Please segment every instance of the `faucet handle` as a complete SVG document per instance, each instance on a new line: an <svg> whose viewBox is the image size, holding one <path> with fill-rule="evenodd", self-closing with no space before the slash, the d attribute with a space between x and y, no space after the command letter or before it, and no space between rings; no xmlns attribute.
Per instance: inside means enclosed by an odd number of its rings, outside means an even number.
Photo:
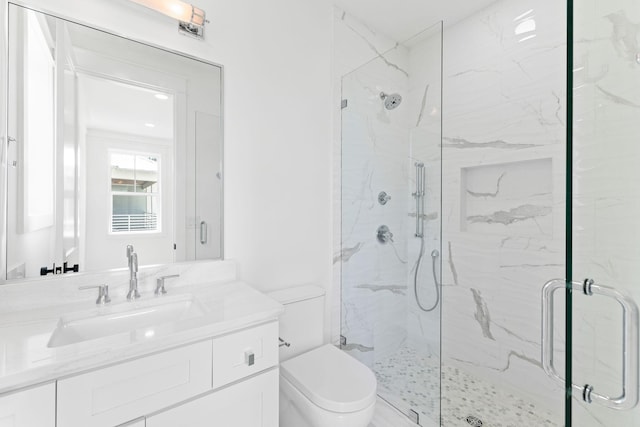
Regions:
<svg viewBox="0 0 640 427"><path fill-rule="evenodd" d="M175 274L171 275L167 275L163 276L157 278L156 283L156 287L154 293L157 296L166 294L167 292L165 288L165 279L180 277L180 274Z"/></svg>
<svg viewBox="0 0 640 427"><path fill-rule="evenodd" d="M101 284L103 285L82 286L77 289L81 290L94 289L98 289L99 294L96 300L96 305L104 305L110 303L111 301L109 294L109 287L105 284Z"/></svg>

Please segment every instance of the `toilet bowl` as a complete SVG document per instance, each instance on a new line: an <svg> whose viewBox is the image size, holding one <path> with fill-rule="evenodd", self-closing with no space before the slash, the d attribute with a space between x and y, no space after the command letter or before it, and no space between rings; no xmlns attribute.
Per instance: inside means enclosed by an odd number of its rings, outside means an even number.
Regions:
<svg viewBox="0 0 640 427"><path fill-rule="evenodd" d="M376 380L372 372L363 364L331 345L325 345L280 364L280 427L367 427L373 416L376 398Z"/></svg>
<svg viewBox="0 0 640 427"><path fill-rule="evenodd" d="M286 345L281 346L280 358L280 427L367 427L372 420L375 408L376 396L376 380L372 371L358 360L329 344L322 345L323 337L324 290L314 286L303 286L275 292L269 295L285 306L285 312L280 319L280 336Z"/></svg>

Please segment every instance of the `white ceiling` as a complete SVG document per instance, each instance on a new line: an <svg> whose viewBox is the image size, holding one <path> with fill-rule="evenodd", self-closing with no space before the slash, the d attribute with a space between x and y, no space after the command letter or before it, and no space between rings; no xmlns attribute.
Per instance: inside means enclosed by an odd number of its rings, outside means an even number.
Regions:
<svg viewBox="0 0 640 427"><path fill-rule="evenodd" d="M390 37L395 41L402 42L440 21L444 21L444 26L446 27L488 6L497 0L334 0L334 4L369 26L372 30L376 30Z"/></svg>
<svg viewBox="0 0 640 427"><path fill-rule="evenodd" d="M173 124L174 120L173 105L173 98L170 94L168 100L160 100L155 97L157 92L113 81L86 76L82 76L83 82L83 97L85 95L87 128L91 128L147 137L169 139L173 139ZM147 124L154 126L149 128Z"/></svg>

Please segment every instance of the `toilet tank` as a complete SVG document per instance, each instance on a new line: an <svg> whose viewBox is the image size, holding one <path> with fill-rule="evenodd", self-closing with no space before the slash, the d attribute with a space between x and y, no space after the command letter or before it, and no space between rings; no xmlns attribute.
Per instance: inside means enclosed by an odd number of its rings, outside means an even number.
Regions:
<svg viewBox="0 0 640 427"><path fill-rule="evenodd" d="M280 346L280 358L281 362L320 346L323 344L324 326L324 289L314 285L305 285L280 290L269 293L268 296L284 305L285 309L279 320L279 336L291 346Z"/></svg>

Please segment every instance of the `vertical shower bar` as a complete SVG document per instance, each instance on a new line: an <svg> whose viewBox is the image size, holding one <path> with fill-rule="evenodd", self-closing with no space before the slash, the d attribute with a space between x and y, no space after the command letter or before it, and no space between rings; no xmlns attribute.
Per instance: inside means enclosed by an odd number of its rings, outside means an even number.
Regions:
<svg viewBox="0 0 640 427"><path fill-rule="evenodd" d="M416 190L413 195L416 201L416 230L415 237L423 237L424 228L423 230L424 205L425 185L425 177L424 164L421 162L415 162L416 184Z"/></svg>
<svg viewBox="0 0 640 427"><path fill-rule="evenodd" d="M415 200L416 206L416 224L415 237L419 237L419 213L420 209L419 204L419 189L420 185L419 180L419 170L418 163L415 163L415 191L413 194Z"/></svg>
<svg viewBox="0 0 640 427"><path fill-rule="evenodd" d="M424 235L424 207L425 185L425 175L424 164L420 163L419 165L420 179L420 215L419 219L420 229L420 234L422 238Z"/></svg>

